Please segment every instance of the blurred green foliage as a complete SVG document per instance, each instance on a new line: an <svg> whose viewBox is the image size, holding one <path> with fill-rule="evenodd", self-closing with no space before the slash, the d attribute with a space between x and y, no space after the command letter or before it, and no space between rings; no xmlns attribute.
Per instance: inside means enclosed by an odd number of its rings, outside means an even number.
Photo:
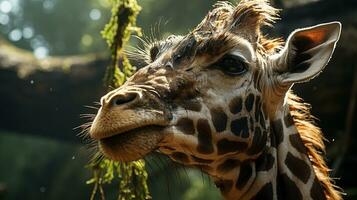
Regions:
<svg viewBox="0 0 357 200"><path fill-rule="evenodd" d="M33 50L40 57L48 54L66 55L105 50L105 45L100 36L100 31L111 13L105 11L109 6L108 2L101 0L78 0L74 1L68 0L2 0L0 3L0 15L1 33L16 45L23 48Z"/></svg>
<svg viewBox="0 0 357 200"><path fill-rule="evenodd" d="M33 51L40 57L48 55L68 55L92 52L105 51L106 49L105 41L101 38L100 32L110 17L110 0L9 0L0 0L0 34L19 47ZM195 26L212 6L215 0L199 0L195 1L185 0L176 1L172 0L140 0L139 3L144 9L138 16L138 26L142 28L145 35L153 35L158 37L172 33L183 34ZM191 14L182 15L183 12Z"/></svg>
<svg viewBox="0 0 357 200"><path fill-rule="evenodd" d="M42 138L34 137L8 132L0 132L0 184L3 185L5 192L4 199L49 199L53 200L70 199L88 199L90 194L90 187L84 184L90 173L83 169L83 164L87 162L88 152L84 149L70 143L60 142Z"/></svg>

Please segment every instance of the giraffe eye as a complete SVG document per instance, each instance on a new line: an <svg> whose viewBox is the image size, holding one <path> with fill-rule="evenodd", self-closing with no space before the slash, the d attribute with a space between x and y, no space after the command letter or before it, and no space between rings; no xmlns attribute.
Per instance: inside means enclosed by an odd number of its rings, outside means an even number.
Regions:
<svg viewBox="0 0 357 200"><path fill-rule="evenodd" d="M244 74L247 70L247 66L245 62L244 61L243 62L241 57L233 55L225 55L225 56L221 58L218 62L215 63L215 66L219 68L221 70L226 74L229 75L233 75L235 76Z"/></svg>

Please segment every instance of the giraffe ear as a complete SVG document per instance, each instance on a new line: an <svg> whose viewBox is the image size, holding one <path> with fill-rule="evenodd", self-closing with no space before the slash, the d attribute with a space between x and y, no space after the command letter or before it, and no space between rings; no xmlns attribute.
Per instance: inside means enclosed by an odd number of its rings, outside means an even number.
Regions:
<svg viewBox="0 0 357 200"><path fill-rule="evenodd" d="M278 78L282 83L291 84L295 82L302 82L310 80L319 74L327 64L333 53L341 32L341 23L337 22L331 22L329 23L321 24L311 27L300 29L298 29L291 33L287 40L287 42L280 54L275 57L275 64L276 68L274 70L279 74Z"/></svg>

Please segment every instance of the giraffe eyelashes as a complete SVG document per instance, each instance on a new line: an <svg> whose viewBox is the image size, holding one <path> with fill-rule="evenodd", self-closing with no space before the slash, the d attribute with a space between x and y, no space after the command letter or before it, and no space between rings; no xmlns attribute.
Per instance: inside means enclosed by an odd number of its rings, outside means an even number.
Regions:
<svg viewBox="0 0 357 200"><path fill-rule="evenodd" d="M214 67L219 69L225 73L226 74L232 76L236 76L244 74L248 70L248 66L247 65L240 56L239 56L228 54L229 55L225 55L213 65Z"/></svg>

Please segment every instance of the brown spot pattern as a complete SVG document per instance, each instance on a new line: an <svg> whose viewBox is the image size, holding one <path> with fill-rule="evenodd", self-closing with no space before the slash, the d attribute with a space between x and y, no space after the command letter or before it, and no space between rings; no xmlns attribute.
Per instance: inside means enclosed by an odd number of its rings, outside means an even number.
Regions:
<svg viewBox="0 0 357 200"><path fill-rule="evenodd" d="M279 175L279 181L277 186L278 190L278 199L287 200L301 200L303 199L302 195L300 191L296 185L286 174L281 174L283 175Z"/></svg>
<svg viewBox="0 0 357 200"><path fill-rule="evenodd" d="M253 200L273 200L273 188L272 183L268 183L264 185L259 191L252 199Z"/></svg>
<svg viewBox="0 0 357 200"><path fill-rule="evenodd" d="M182 106L184 109L193 111L200 112L202 108L202 106L200 102L196 100L188 100L190 101L185 101L182 105Z"/></svg>
<svg viewBox="0 0 357 200"><path fill-rule="evenodd" d="M212 134L211 129L207 120L205 119L199 119L197 122L198 141L197 151L200 153L204 154L208 154L213 153L214 149L213 150L212 138Z"/></svg>
<svg viewBox="0 0 357 200"><path fill-rule="evenodd" d="M252 143L250 147L247 152L248 155L254 155L259 153L263 151L263 150L266 146L267 140L267 133L265 130L262 134L260 127L256 127L254 132L253 137Z"/></svg>
<svg viewBox="0 0 357 200"><path fill-rule="evenodd" d="M257 98L255 108L255 119L256 123L259 123L262 127L266 127L265 122L264 114L262 108L261 103L257 100L261 98L258 95Z"/></svg>
<svg viewBox="0 0 357 200"><path fill-rule="evenodd" d="M326 200L326 197L320 184L317 178L315 176L314 182L311 189L311 198L314 200Z"/></svg>
<svg viewBox="0 0 357 200"><path fill-rule="evenodd" d="M287 156L285 160L285 163L289 170L298 178L303 182L306 184L311 174L310 167L302 160L296 157L289 152L288 152Z"/></svg>
<svg viewBox="0 0 357 200"><path fill-rule="evenodd" d="M177 123L177 129L181 131L186 134L193 135L195 132L194 128L194 124L192 120L188 118L180 118Z"/></svg>
<svg viewBox="0 0 357 200"><path fill-rule="evenodd" d="M241 117L243 118L236 119L231 122L231 131L237 136L239 136L243 138L247 138L249 137L248 122L247 117Z"/></svg>
<svg viewBox="0 0 357 200"><path fill-rule="evenodd" d="M219 141L218 140L217 145L218 155L222 155L223 154L235 152L238 153L246 149L247 148L247 144L245 142L231 141L227 139L223 139Z"/></svg>
<svg viewBox="0 0 357 200"><path fill-rule="evenodd" d="M275 160L275 158L269 153L264 153L260 155L256 161L256 171L268 171L273 167Z"/></svg>
<svg viewBox="0 0 357 200"><path fill-rule="evenodd" d="M286 127L289 127L295 124L294 123L292 116L289 114L291 113L287 114L284 118L284 123Z"/></svg>
<svg viewBox="0 0 357 200"><path fill-rule="evenodd" d="M283 140L283 125L281 120L279 119L272 122L273 127L272 125L274 136L275 134L275 147L278 147L279 145Z"/></svg>
<svg viewBox="0 0 357 200"><path fill-rule="evenodd" d="M260 96L256 96L255 107L255 121L258 122L259 120L259 112L261 112L261 107Z"/></svg>
<svg viewBox="0 0 357 200"><path fill-rule="evenodd" d="M236 97L234 98L230 101L229 106L230 111L232 114L236 114L240 112L242 109L242 98L240 97Z"/></svg>
<svg viewBox="0 0 357 200"><path fill-rule="evenodd" d="M244 188L244 187L247 183L251 177L253 171L251 166L250 163L246 162L247 163L242 163L240 167L240 171L238 179L236 183L236 188L240 189Z"/></svg>
<svg viewBox="0 0 357 200"><path fill-rule="evenodd" d="M275 134L273 129L274 128L270 127L270 134L271 146L276 148L277 147L276 142Z"/></svg>
<svg viewBox="0 0 357 200"><path fill-rule="evenodd" d="M245 100L245 107L248 112L249 112L251 111L253 107L254 101L255 97L254 99L254 94L250 93Z"/></svg>
<svg viewBox="0 0 357 200"><path fill-rule="evenodd" d="M289 138L291 144L297 151L301 153L306 154L306 148L299 134L292 134L294 135L290 135Z"/></svg>
<svg viewBox="0 0 357 200"><path fill-rule="evenodd" d="M240 162L239 160L233 159L228 159L226 160L222 163L219 165L218 164L217 170L221 172L227 172L232 170L238 166L239 166Z"/></svg>
<svg viewBox="0 0 357 200"><path fill-rule="evenodd" d="M221 107L215 107L217 108L213 108L210 110L212 121L212 122L217 132L221 132L225 130L228 118L226 114Z"/></svg>

